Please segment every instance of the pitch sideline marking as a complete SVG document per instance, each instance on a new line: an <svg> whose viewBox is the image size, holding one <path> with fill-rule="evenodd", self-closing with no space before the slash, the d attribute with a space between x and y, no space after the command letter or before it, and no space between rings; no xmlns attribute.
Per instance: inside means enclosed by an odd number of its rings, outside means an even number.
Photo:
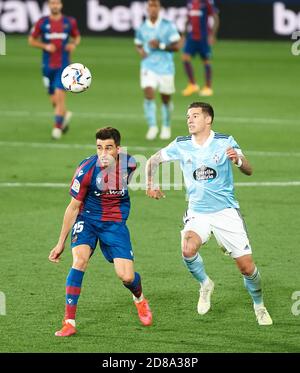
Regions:
<svg viewBox="0 0 300 373"><path fill-rule="evenodd" d="M0 146L15 147L43 148L56 149L96 149L96 146L91 144L65 144L49 143L27 142L18 142L4 141L0 141ZM263 151L243 150L245 154L254 156L269 157L289 157L293 156L298 157L300 156L300 152L293 152ZM143 146L127 146L126 148L136 151L152 151L154 152L159 150L159 147Z"/></svg>
<svg viewBox="0 0 300 373"><path fill-rule="evenodd" d="M56 183L44 182L46 183L38 182L35 183L31 182L0 182L0 187L3 188L68 188L71 184L63 183ZM264 181L262 182L236 182L234 186L241 187L281 187L300 186L300 181ZM167 187L178 188L184 185L172 183L170 184L162 184L162 188ZM129 187L138 188L141 184L130 184Z"/></svg>

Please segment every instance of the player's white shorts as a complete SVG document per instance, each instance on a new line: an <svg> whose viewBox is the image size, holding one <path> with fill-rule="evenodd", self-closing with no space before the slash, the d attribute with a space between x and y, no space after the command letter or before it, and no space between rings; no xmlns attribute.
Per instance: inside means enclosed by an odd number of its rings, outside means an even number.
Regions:
<svg viewBox="0 0 300 373"><path fill-rule="evenodd" d="M141 88L144 89L147 87L151 87L154 89L159 91L160 93L170 95L174 93L175 91L174 75L159 75L150 70L145 69L141 69L140 76Z"/></svg>
<svg viewBox="0 0 300 373"><path fill-rule="evenodd" d="M230 254L234 259L252 253L244 221L238 209L228 208L214 213L201 214L190 210L188 210L183 219L185 225L181 233L182 240L186 231L193 231L199 235L203 245L209 240L211 233L213 233L219 245L224 249L225 253Z"/></svg>

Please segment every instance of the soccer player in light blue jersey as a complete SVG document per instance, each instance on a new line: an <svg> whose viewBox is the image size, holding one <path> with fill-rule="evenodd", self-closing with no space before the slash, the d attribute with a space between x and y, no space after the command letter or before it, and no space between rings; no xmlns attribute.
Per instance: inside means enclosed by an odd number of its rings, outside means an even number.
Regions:
<svg viewBox="0 0 300 373"><path fill-rule="evenodd" d="M175 91L174 77L175 75L175 68L173 58L173 52L180 50L180 42L181 38L174 23L160 17L160 11L161 5L159 0L148 0L147 5L148 17L136 32L134 43L141 58L140 84L144 92L144 111L148 126L148 131L146 135L146 139L153 140L157 137L159 130L157 123L156 113L155 90L158 90L161 95L162 105L161 109L162 125L160 136L161 139L169 139L171 136L171 125L170 121L172 105L171 100L171 96Z"/></svg>
<svg viewBox="0 0 300 373"><path fill-rule="evenodd" d="M244 222L239 209L239 204L234 195L232 164L238 167L242 174L252 175L252 168L239 146L232 136L214 132L212 126L214 115L213 108L209 104L201 102L194 102L188 107L187 116L187 121L189 136L178 137L166 147L159 151L149 159L146 166L147 186L147 195L152 198L159 199L164 196L161 190L155 187L153 183L156 170L160 163L179 160L183 174L189 202L187 211L184 217L184 228L181 233L182 237L182 254L184 262L191 273L200 284L200 295L197 309L199 314L203 315L207 313L211 306L211 298L214 288L214 283L206 273L203 261L198 251L209 239L212 232L218 243L235 261L244 279L244 284L252 299L255 313L259 325L272 325L272 320L263 302L261 279L260 274L252 258L252 252Z"/></svg>

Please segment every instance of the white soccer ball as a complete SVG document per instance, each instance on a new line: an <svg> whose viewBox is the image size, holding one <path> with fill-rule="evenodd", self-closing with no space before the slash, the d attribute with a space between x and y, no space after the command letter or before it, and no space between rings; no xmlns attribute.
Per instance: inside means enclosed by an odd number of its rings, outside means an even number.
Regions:
<svg viewBox="0 0 300 373"><path fill-rule="evenodd" d="M80 93L87 90L90 87L92 78L90 71L87 67L80 63L73 63L66 67L63 71L61 76L61 80L63 85L66 90L75 93Z"/></svg>

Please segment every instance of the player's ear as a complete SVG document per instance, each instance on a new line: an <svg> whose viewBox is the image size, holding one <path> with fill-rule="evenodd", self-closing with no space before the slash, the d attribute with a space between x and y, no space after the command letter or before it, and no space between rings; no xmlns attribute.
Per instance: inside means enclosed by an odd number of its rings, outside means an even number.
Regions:
<svg viewBox="0 0 300 373"><path fill-rule="evenodd" d="M117 153L120 154L122 149L121 150L121 146L117 146Z"/></svg>
<svg viewBox="0 0 300 373"><path fill-rule="evenodd" d="M205 118L205 122L207 125L211 124L212 120L211 116L210 115L206 115Z"/></svg>

